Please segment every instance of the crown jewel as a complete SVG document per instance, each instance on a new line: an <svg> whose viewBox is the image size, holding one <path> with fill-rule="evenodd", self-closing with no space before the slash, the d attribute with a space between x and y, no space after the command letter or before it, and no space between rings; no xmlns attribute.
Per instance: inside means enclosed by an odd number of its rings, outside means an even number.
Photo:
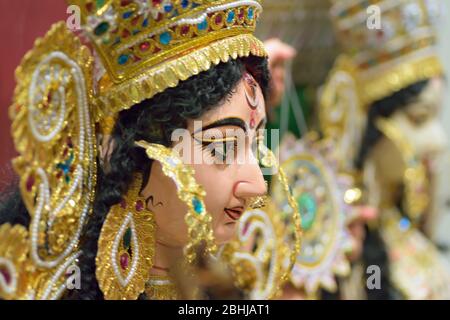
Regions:
<svg viewBox="0 0 450 320"><path fill-rule="evenodd" d="M100 108L105 104L115 112L128 107L169 87L176 86L178 81L208 69L212 63L216 64L222 61L226 61L231 57L246 56L252 54L260 56L264 55L264 48L252 35L262 8L259 0L91 0L72 0L71 2L81 7L83 28L93 43L101 58L107 74L104 78L100 90L101 101Z"/></svg>

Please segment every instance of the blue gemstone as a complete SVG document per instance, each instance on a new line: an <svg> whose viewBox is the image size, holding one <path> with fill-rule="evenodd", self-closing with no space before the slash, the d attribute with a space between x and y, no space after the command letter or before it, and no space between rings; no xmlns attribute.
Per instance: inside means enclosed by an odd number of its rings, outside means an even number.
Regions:
<svg viewBox="0 0 450 320"><path fill-rule="evenodd" d="M161 34L159 38L160 38L160 42L165 45L169 44L172 38L169 32L165 32Z"/></svg>
<svg viewBox="0 0 450 320"><path fill-rule="evenodd" d="M405 231L408 230L411 224L409 220L407 218L403 217L399 222L399 229L400 227L401 231Z"/></svg>
<svg viewBox="0 0 450 320"><path fill-rule="evenodd" d="M118 59L118 63L122 65L126 63L128 61L129 57L128 55L124 54L122 55L120 55Z"/></svg>
<svg viewBox="0 0 450 320"><path fill-rule="evenodd" d="M164 6L164 9L166 13L169 13L171 10L172 12L173 6L172 4L168 4Z"/></svg>
<svg viewBox="0 0 450 320"><path fill-rule="evenodd" d="M124 13L123 14L123 19L128 19L133 13L132 11L128 11Z"/></svg>
<svg viewBox="0 0 450 320"><path fill-rule="evenodd" d="M251 19L249 20L253 19L254 15L254 11L253 8L249 8L248 13L248 19Z"/></svg>
<svg viewBox="0 0 450 320"><path fill-rule="evenodd" d="M201 31L206 30L208 25L206 19L197 25L198 29L199 30Z"/></svg>
<svg viewBox="0 0 450 320"><path fill-rule="evenodd" d="M189 4L189 1L187 0L182 0L181 4L182 6L182 8L187 8Z"/></svg>
<svg viewBox="0 0 450 320"><path fill-rule="evenodd" d="M148 19L147 18L143 21L142 25L143 27L147 27L148 25Z"/></svg>
<svg viewBox="0 0 450 320"><path fill-rule="evenodd" d="M199 199L195 197L192 200L192 204L196 213L199 214L201 214L203 211L203 206Z"/></svg>
<svg viewBox="0 0 450 320"><path fill-rule="evenodd" d="M235 13L234 11L230 11L227 16L227 23L231 23L233 22L235 17Z"/></svg>

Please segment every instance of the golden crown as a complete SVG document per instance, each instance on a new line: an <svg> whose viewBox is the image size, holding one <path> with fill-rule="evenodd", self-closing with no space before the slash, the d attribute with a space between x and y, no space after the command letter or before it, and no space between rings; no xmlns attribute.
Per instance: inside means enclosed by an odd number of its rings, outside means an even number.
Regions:
<svg viewBox="0 0 450 320"><path fill-rule="evenodd" d="M252 36L257 20L262 8L259 0L84 0L72 0L68 1L80 7L83 28L94 45L101 59L106 72L100 81L98 105L100 116L125 109L170 87L176 86L178 82L207 69L221 61L249 55L265 56L265 52L262 43Z"/></svg>
<svg viewBox="0 0 450 320"><path fill-rule="evenodd" d="M436 26L439 20L440 4L437 0L354 0L350 1L334 0L330 12L338 38L346 55L350 57L357 70L358 83L360 87L360 96L362 104L366 106L375 101L418 81L442 74L442 67L436 53L435 46L437 41Z"/></svg>

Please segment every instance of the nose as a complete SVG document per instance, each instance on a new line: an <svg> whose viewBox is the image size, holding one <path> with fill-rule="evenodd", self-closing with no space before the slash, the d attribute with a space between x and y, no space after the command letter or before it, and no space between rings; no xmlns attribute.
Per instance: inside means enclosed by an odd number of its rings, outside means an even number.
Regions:
<svg viewBox="0 0 450 320"><path fill-rule="evenodd" d="M257 163L246 163L239 166L238 181L234 188L234 195L236 198L246 200L252 197L261 196L267 194L267 187L260 168Z"/></svg>

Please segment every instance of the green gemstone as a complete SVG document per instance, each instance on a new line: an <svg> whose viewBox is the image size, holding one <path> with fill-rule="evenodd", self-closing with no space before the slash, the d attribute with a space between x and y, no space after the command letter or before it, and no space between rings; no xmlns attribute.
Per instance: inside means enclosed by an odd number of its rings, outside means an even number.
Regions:
<svg viewBox="0 0 450 320"><path fill-rule="evenodd" d="M108 22L102 22L94 29L94 33L96 36L100 36L104 34L109 29L109 25Z"/></svg>
<svg viewBox="0 0 450 320"><path fill-rule="evenodd" d="M316 202L312 196L308 193L304 193L297 197L297 201L298 207L299 208L302 219L302 228L306 231L310 229L314 223L314 222L316 218L317 210L317 206Z"/></svg>
<svg viewBox="0 0 450 320"><path fill-rule="evenodd" d="M124 234L123 239L123 244L125 249L126 249L130 248L131 240L131 228L127 228L127 229Z"/></svg>
<svg viewBox="0 0 450 320"><path fill-rule="evenodd" d="M105 3L105 0L96 0L96 5L97 9L101 8Z"/></svg>

